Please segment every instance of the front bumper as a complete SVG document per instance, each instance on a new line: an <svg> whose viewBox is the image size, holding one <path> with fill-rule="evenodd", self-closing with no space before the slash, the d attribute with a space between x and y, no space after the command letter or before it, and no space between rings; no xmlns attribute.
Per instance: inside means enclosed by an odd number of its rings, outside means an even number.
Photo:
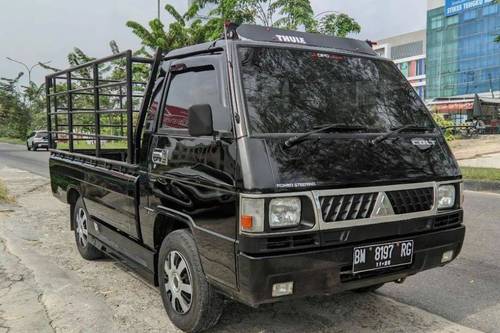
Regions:
<svg viewBox="0 0 500 333"><path fill-rule="evenodd" d="M41 141L39 142L34 142L33 145L38 148L47 148L48 146L48 141Z"/></svg>
<svg viewBox="0 0 500 333"><path fill-rule="evenodd" d="M327 295L368 286L397 280L431 268L442 266L441 260L443 252L454 250L453 260L459 253L462 246L466 228L462 225L449 229L436 231L410 236L386 239L382 241L398 241L414 239L414 257L411 265L385 269L352 275L352 264L353 248L357 246L369 245L380 241L371 241L326 249L320 249L301 253L253 256L242 253L238 254L238 270L240 291L238 298L245 303L252 306L298 297L321 295ZM273 284L294 281L293 295L273 298L272 293Z"/></svg>

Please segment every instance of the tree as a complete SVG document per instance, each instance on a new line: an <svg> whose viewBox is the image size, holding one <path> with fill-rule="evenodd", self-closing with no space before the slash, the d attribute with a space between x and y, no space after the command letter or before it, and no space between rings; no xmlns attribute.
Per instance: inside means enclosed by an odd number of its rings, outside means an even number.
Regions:
<svg viewBox="0 0 500 333"><path fill-rule="evenodd" d="M202 42L216 40L222 35L225 22L229 21L237 24L248 23L253 23L262 25L295 30L302 28L309 32L317 32L330 35L344 37L350 33L358 33L361 29L358 23L348 15L334 12L327 12L322 16L315 16L309 0L196 0L184 15L180 15L172 5L165 6L165 10L173 17L174 21L168 25L168 30L157 18L149 22L149 29L134 21L127 22L127 26L141 39L142 45L152 50L159 47L168 52L173 49ZM213 6L206 19L198 17L198 12L208 5Z"/></svg>
<svg viewBox="0 0 500 333"><path fill-rule="evenodd" d="M20 78L25 74L21 72L18 76L12 79L6 78L0 78L0 136L8 136L21 138L25 138L31 121L30 111L26 104L26 99L17 88Z"/></svg>
<svg viewBox="0 0 500 333"><path fill-rule="evenodd" d="M357 22L352 18L345 14L333 12L325 12L324 16L319 15L315 16L309 0L244 0L240 1L234 0L198 0L194 5L202 8L210 4L216 7L208 13L210 18L206 24L212 26L214 31L212 37L220 36L224 21L231 21L237 24L246 23L253 23L292 30L296 30L302 27L309 32L317 32L330 35L344 37L351 32L359 33L361 28Z"/></svg>
<svg viewBox="0 0 500 333"><path fill-rule="evenodd" d="M360 25L352 18L345 14L339 13L332 13L327 15L320 19L318 26L318 31L323 34L341 37L346 37L350 33L360 33L361 29Z"/></svg>
<svg viewBox="0 0 500 333"><path fill-rule="evenodd" d="M150 31L139 23L134 21L128 21L126 24L141 41L143 46L153 51L158 47L167 52L174 49L189 45L200 43L207 40L206 33L206 29L204 28L200 19L196 19L189 23L199 9L198 5L193 5L183 16L172 6L167 4L164 9L174 18L174 22L170 23L166 32L165 27L161 20L155 19L149 22Z"/></svg>

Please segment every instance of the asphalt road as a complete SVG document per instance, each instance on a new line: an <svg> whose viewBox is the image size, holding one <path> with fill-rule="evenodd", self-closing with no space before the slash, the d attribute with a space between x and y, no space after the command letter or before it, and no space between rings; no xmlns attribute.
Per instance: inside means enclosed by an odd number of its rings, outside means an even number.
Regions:
<svg viewBox="0 0 500 333"><path fill-rule="evenodd" d="M444 267L421 273L413 277L409 277L403 285L389 284L380 289L377 293L405 304L419 308L465 326L487 332L500 332L500 257L499 253L500 237L500 195L475 192L465 192L465 223L467 227L466 240L461 254L457 260ZM45 151L35 152L28 152L21 146L5 144L0 144L0 163L8 166L26 170L44 176L48 176L48 168L47 163L48 155Z"/></svg>
<svg viewBox="0 0 500 333"><path fill-rule="evenodd" d="M0 163L1 163L9 167L25 170L45 177L49 177L48 161L50 153L44 150L32 151L28 151L26 147L22 145L0 143Z"/></svg>
<svg viewBox="0 0 500 333"><path fill-rule="evenodd" d="M500 195L465 191L465 222L467 229L465 242L459 258L445 267L423 272L413 277L408 278L403 285L390 284L380 289L379 293L392 298L400 302L415 306L463 325L487 332L500 332L500 256L498 252L500 248Z"/></svg>

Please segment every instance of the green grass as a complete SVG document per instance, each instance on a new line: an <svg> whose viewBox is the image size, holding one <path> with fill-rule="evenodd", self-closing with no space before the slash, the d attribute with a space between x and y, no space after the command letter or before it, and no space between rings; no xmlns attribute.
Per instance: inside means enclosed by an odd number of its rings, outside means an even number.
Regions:
<svg viewBox="0 0 500 333"><path fill-rule="evenodd" d="M15 201L15 199L14 197L9 195L8 190L4 183L0 179L0 202L6 202L11 203Z"/></svg>
<svg viewBox="0 0 500 333"><path fill-rule="evenodd" d="M0 137L0 142L6 143L17 144L25 144L25 141L21 139L8 137Z"/></svg>
<svg viewBox="0 0 500 333"><path fill-rule="evenodd" d="M462 173L464 179L477 180L481 180L500 181L500 169L490 168L463 167L461 167Z"/></svg>

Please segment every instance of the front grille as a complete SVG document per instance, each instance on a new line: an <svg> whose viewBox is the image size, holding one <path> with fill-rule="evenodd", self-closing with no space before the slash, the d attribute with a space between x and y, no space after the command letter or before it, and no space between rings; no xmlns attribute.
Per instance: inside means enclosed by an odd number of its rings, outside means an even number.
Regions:
<svg viewBox="0 0 500 333"><path fill-rule="evenodd" d="M369 218L371 214L378 195L375 191L374 193L365 193L346 195L327 196L319 197L321 207L322 217L324 222L331 222L344 221Z"/></svg>
<svg viewBox="0 0 500 333"><path fill-rule="evenodd" d="M267 249L271 250L284 249L300 248L312 246L318 244L319 240L316 239L315 235L308 234L304 235L300 235L279 237L275 237L267 239Z"/></svg>
<svg viewBox="0 0 500 333"><path fill-rule="evenodd" d="M431 186L427 188L423 188L393 191L386 192L387 195L392 205L395 214L405 214L417 212L430 210L432 208L434 201L434 190Z"/></svg>
<svg viewBox="0 0 500 333"><path fill-rule="evenodd" d="M436 217L435 220L434 224L434 228L441 228L452 225L461 223L462 221L462 217L460 212L455 213L447 215L441 215Z"/></svg>

